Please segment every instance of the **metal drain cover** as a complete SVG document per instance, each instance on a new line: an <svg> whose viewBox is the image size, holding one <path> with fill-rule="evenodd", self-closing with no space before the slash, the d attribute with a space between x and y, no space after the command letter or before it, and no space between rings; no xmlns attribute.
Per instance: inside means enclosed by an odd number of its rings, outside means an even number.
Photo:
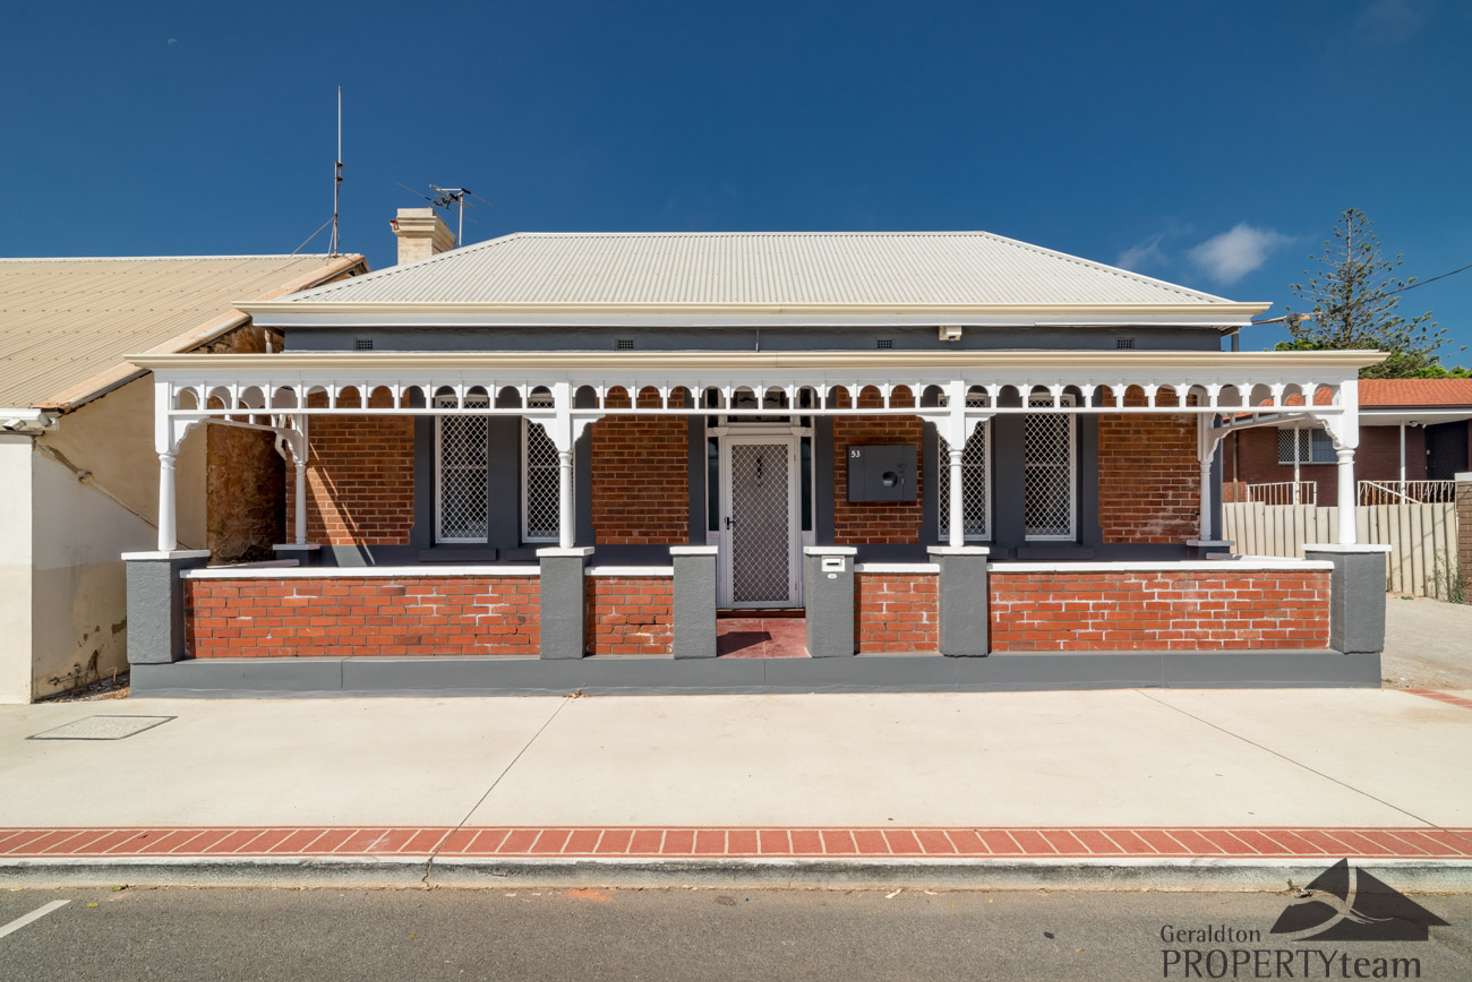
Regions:
<svg viewBox="0 0 1472 982"><path fill-rule="evenodd" d="M33 735L27 739L36 740L122 740L177 718L172 716L118 715L95 715L82 718Z"/></svg>

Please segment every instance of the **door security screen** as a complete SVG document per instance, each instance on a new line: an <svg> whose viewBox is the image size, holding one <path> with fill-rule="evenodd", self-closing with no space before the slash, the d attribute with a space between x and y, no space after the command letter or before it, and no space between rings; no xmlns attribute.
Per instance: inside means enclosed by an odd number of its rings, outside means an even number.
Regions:
<svg viewBox="0 0 1472 982"><path fill-rule="evenodd" d="M732 600L737 605L785 604L793 601L792 559L794 538L793 517L794 482L791 461L793 442L732 442L729 446L729 508L726 520L729 532Z"/></svg>

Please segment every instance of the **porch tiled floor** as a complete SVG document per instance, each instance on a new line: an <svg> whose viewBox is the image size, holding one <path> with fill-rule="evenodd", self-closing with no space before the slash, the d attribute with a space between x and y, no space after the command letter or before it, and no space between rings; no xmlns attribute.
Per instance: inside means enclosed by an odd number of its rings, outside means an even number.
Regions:
<svg viewBox="0 0 1472 982"><path fill-rule="evenodd" d="M717 619L717 656L736 658L807 658L805 618L798 616L722 616Z"/></svg>

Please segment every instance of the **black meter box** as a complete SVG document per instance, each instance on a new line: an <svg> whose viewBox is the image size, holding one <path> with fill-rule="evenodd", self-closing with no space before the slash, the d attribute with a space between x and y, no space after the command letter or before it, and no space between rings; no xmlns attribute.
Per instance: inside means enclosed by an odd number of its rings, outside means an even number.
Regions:
<svg viewBox="0 0 1472 982"><path fill-rule="evenodd" d="M847 450L847 500L851 502L881 502L914 501L916 497L916 473L917 451L913 444L850 446Z"/></svg>

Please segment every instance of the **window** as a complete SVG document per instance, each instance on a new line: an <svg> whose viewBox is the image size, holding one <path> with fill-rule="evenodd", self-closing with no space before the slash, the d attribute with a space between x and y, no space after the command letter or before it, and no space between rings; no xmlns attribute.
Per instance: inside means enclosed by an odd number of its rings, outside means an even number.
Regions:
<svg viewBox="0 0 1472 982"><path fill-rule="evenodd" d="M967 442L962 460L963 515L964 536L967 541L984 541L990 538L990 503L989 482L990 460L990 420L977 425ZM939 460L937 480L939 537L943 540L949 538L949 511L951 469L949 465L949 443L942 437L938 440Z"/></svg>
<svg viewBox="0 0 1472 982"><path fill-rule="evenodd" d="M485 542L488 534L487 509L488 421L484 415L436 416L436 462L437 466L436 541L449 543ZM465 402L466 408L487 408L490 402L486 397L468 397ZM440 396L434 401L437 407L455 407L455 396Z"/></svg>
<svg viewBox="0 0 1472 982"><path fill-rule="evenodd" d="M543 426L522 418L522 541L527 542L558 542L560 527L560 464L558 451ZM529 408L545 408L551 405L550 397L533 395L528 402Z"/></svg>
<svg viewBox="0 0 1472 982"><path fill-rule="evenodd" d="M1277 433L1278 463L1285 465L1293 465L1297 456L1297 464L1329 464L1336 463L1337 457L1332 441L1327 432L1321 429L1279 429Z"/></svg>
<svg viewBox="0 0 1472 982"><path fill-rule="evenodd" d="M1070 414L1030 413L1024 416L1024 533L1027 540L1071 540L1075 538L1076 496L1075 461L1076 418ZM1052 406L1051 396L1031 396L1028 402L1030 407ZM1072 396L1064 395L1059 402L1065 406L1075 405Z"/></svg>

